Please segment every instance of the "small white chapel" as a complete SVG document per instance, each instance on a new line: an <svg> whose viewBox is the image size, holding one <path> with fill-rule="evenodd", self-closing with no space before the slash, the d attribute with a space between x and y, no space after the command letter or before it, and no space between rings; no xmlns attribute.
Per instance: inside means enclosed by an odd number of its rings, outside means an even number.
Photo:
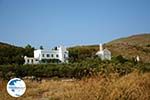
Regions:
<svg viewBox="0 0 150 100"><path fill-rule="evenodd" d="M99 46L99 50L96 54L97 56L101 58L101 60L111 60L111 53L107 48L103 49L103 45L101 43Z"/></svg>

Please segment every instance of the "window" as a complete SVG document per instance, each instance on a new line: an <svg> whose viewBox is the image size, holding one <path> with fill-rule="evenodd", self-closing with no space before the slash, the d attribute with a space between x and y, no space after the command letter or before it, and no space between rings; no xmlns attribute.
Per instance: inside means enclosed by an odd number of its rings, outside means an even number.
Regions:
<svg viewBox="0 0 150 100"><path fill-rule="evenodd" d="M31 59L31 63L33 63L33 59Z"/></svg>
<svg viewBox="0 0 150 100"><path fill-rule="evenodd" d="M56 53L56 57L59 57L58 53L57 55Z"/></svg>
<svg viewBox="0 0 150 100"><path fill-rule="evenodd" d="M51 58L52 57L55 55L51 54Z"/></svg>
<svg viewBox="0 0 150 100"><path fill-rule="evenodd" d="M42 54L42 57L44 57L44 54Z"/></svg>
<svg viewBox="0 0 150 100"><path fill-rule="evenodd" d="M64 54L64 58L67 58L66 54Z"/></svg>
<svg viewBox="0 0 150 100"><path fill-rule="evenodd" d="M49 53L48 55L47 53L47 57L50 57Z"/></svg>

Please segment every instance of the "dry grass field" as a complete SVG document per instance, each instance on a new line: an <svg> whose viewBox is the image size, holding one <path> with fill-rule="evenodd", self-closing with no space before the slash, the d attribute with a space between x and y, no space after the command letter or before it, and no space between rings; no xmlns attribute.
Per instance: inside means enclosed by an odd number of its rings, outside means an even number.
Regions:
<svg viewBox="0 0 150 100"><path fill-rule="evenodd" d="M12 98L14 97L9 96L6 90L6 81L1 81L0 86L0 100L150 100L150 73L146 73L142 74L136 71L133 72L127 75L120 77L116 74L109 75L108 77L105 77L105 75L101 75L95 76L88 78L84 78L80 80L71 81L53 80L44 80L43 79L41 83L34 81L29 80L25 80L27 87L26 93L21 97L17 98Z"/></svg>

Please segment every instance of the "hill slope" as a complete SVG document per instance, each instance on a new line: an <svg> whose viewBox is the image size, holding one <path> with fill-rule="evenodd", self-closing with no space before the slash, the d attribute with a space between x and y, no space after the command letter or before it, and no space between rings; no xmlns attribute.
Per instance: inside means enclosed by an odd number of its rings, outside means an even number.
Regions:
<svg viewBox="0 0 150 100"><path fill-rule="evenodd" d="M145 62L150 62L150 34L138 34L140 35L135 35L127 37L114 40L108 43L104 44L104 48L108 48L112 53L113 56L116 56L121 55L127 58L131 59L136 56L139 55L142 61ZM29 56L33 56L33 52L34 48L26 48L18 47L5 43L0 42L0 65L2 64L23 63L24 61L22 57L22 56L26 55ZM70 60L70 62L81 61L79 60L84 60L89 57L94 57L96 52L99 50L99 46L97 45L90 45L88 46L77 46L68 48L69 52Z"/></svg>
<svg viewBox="0 0 150 100"><path fill-rule="evenodd" d="M128 37L115 40L110 42L105 45L112 51L113 55L122 55L126 57L131 59L131 58L136 56L139 55L142 61L146 62L150 62L150 34L138 34L140 35L135 35Z"/></svg>
<svg viewBox="0 0 150 100"><path fill-rule="evenodd" d="M114 40L108 43L104 44L104 48L108 48L112 53L113 56L116 56L121 55L127 58L131 59L136 56L140 56L141 60L144 62L150 62L150 34L137 34L139 35L135 35L127 37ZM99 50L99 46L97 45L93 45L89 46L80 46L69 48L71 55L73 54L74 55L78 58L85 59L87 57L94 56L97 51Z"/></svg>
<svg viewBox="0 0 150 100"><path fill-rule="evenodd" d="M29 56L33 56L33 49L31 48L24 48L15 46L5 43L0 42L0 65L7 64L23 64L24 63L24 59L23 56L25 55Z"/></svg>
<svg viewBox="0 0 150 100"><path fill-rule="evenodd" d="M114 44L123 43L126 44L124 43L131 45L142 46L146 46L150 44L150 34L137 34L139 35L135 35L127 37L114 40L108 43L109 44Z"/></svg>

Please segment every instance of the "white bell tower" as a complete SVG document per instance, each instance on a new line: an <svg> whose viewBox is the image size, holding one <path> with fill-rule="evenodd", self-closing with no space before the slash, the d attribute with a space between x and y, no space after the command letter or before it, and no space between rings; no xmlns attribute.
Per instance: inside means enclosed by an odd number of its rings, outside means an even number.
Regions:
<svg viewBox="0 0 150 100"><path fill-rule="evenodd" d="M101 43L99 45L99 50L102 51L103 51L103 47Z"/></svg>

